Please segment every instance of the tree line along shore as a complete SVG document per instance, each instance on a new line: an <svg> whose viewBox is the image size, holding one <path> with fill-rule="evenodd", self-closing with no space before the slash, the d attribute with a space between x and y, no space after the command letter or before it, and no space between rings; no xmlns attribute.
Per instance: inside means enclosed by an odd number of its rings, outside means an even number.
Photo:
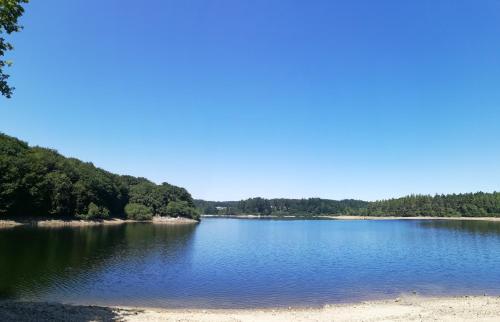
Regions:
<svg viewBox="0 0 500 322"><path fill-rule="evenodd" d="M359 200L333 200L317 198L301 199L274 199L254 198L238 201L216 201L194 200L195 204L203 214L211 215L232 216L290 216L303 217L336 216L381 217L500 217L500 193L496 192L490 193L479 192L475 193L440 195L412 195L400 198L370 202Z"/></svg>
<svg viewBox="0 0 500 322"><path fill-rule="evenodd" d="M115 219L148 221L154 218L161 222L161 218L177 217L200 220L200 214L228 216L276 216L314 217L323 216L394 217L500 217L500 192L489 193L479 192L475 193L440 195L411 195L406 197L370 202L352 199L334 200L317 198L301 199L276 199L254 198L238 201L216 201L194 200L186 189L166 183L156 184L144 178L115 174L96 167L92 163L65 157L52 149L31 146L16 138L0 133L0 220L45 220L49 219L68 220L100 220Z"/></svg>

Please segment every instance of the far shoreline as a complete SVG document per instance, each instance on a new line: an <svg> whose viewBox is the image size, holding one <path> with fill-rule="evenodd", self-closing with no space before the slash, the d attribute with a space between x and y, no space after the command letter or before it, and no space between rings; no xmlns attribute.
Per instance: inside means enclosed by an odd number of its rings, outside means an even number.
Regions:
<svg viewBox="0 0 500 322"><path fill-rule="evenodd" d="M294 216L290 215L284 216L268 215L270 216L262 215L201 215L201 218L222 218L245 219L303 219L305 220L310 219L315 220L315 219L338 220L454 220L477 221L489 221L496 222L500 221L500 217L446 217L442 216L438 217L428 216L412 216L408 217L400 216L364 216L342 215L332 215L310 216Z"/></svg>
<svg viewBox="0 0 500 322"><path fill-rule="evenodd" d="M104 219L100 220L58 219L10 219L0 220L0 229L4 229L25 226L56 228L61 227L82 227L99 226L120 225L130 223L148 223L158 225L175 225L196 224L200 222L193 219L181 217L162 217L156 216L151 220L136 220L117 218ZM217 218L240 219L281 219L322 220L357 221L370 220L374 221L395 220L443 220L466 221L477 221L500 222L500 217L442 217L420 216L405 217L401 216L352 216L348 215L302 216L278 216L272 215L268 216L250 215L201 215L201 218Z"/></svg>
<svg viewBox="0 0 500 322"><path fill-rule="evenodd" d="M421 216L413 216L409 217L397 216L379 216L381 217L373 216L324 216L328 218L335 220L451 220L486 221L500 221L500 217L443 217Z"/></svg>

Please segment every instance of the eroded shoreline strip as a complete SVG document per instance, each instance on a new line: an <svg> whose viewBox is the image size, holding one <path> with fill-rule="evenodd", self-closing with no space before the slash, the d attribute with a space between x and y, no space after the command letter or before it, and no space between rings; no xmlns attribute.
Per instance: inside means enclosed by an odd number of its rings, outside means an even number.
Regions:
<svg viewBox="0 0 500 322"><path fill-rule="evenodd" d="M119 225L129 223L148 223L161 225L164 224L168 225L191 224L195 224L199 222L192 219L180 217L153 217L153 219L148 221L143 221L124 219L117 219L119 218L94 221L88 220L61 220L57 219L37 220L27 220L23 221L7 220L0 220L0 229L8 228L12 228L20 226L49 227L53 228L64 227L82 227L106 225Z"/></svg>

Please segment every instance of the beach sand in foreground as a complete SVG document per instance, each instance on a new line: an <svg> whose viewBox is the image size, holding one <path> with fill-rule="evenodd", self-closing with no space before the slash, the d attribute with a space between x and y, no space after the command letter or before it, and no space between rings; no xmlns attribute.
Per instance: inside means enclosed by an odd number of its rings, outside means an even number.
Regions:
<svg viewBox="0 0 500 322"><path fill-rule="evenodd" d="M256 309L237 309L225 310L129 308L103 307L21 302L0 302L0 321L51 321L55 320L64 321L166 321L237 322L263 321L276 322L303 321L500 321L500 297L482 296L474 296L441 298L419 297L413 296L389 300L344 304L327 305L322 308Z"/></svg>

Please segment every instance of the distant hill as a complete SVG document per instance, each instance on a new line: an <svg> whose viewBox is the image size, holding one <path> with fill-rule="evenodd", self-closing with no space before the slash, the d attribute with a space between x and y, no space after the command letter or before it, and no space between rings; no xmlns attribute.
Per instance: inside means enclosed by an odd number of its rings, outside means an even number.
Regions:
<svg viewBox="0 0 500 322"><path fill-rule="evenodd" d="M31 147L26 143L15 138L0 133L0 218L11 217L17 218L22 217L37 218L35 217L98 219L112 217L125 217L135 219L150 219L153 215L170 216L180 216L198 219L199 216L191 196L185 189L165 183L157 185L147 179L114 174L96 167L91 163L64 157L54 150L40 147Z"/></svg>
<svg viewBox="0 0 500 322"><path fill-rule="evenodd" d="M433 196L427 195L412 195L400 198L370 202L367 208L363 209L355 214L378 216L428 216L451 217L480 217L484 216L489 217L496 217L500 216L500 193L496 192L490 193L478 192L476 193L437 195Z"/></svg>
<svg viewBox="0 0 500 322"><path fill-rule="evenodd" d="M307 216L340 215L387 216L394 216L411 217L415 216L454 217L500 217L500 193L496 192L490 193L479 192L475 193L438 195L433 196L427 195L411 195L406 197L370 202L358 200L333 200L316 198L304 199L273 199L255 198L239 201L216 202L200 200L195 200L195 204L203 214L226 215L246 215Z"/></svg>
<svg viewBox="0 0 500 322"><path fill-rule="evenodd" d="M333 200L317 198L301 199L285 199L283 198L277 199L251 198L246 200L218 202L199 200L195 200L195 204L200 210L204 214L237 215L272 215L283 216L287 215L300 216L314 216L351 213L367 207L368 202L357 200Z"/></svg>

